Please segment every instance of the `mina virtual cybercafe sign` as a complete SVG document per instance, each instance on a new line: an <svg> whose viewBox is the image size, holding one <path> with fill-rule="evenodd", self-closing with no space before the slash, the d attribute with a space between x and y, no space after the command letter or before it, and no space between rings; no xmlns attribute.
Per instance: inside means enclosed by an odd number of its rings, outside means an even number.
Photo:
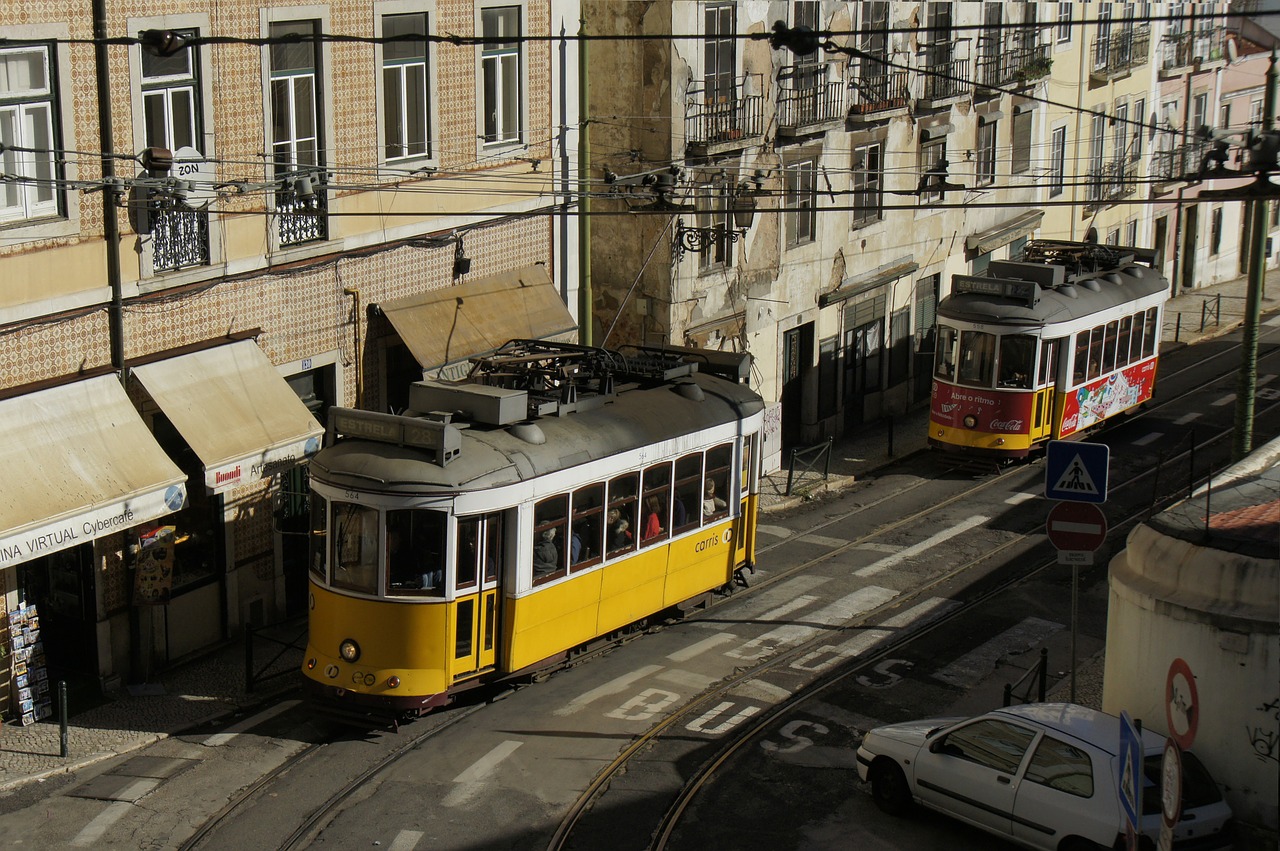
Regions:
<svg viewBox="0 0 1280 851"><path fill-rule="evenodd" d="M215 493L263 479L292 468L316 453L320 447L320 438L313 436L300 441L269 449L254 455L205 469L205 485L209 491Z"/></svg>
<svg viewBox="0 0 1280 851"><path fill-rule="evenodd" d="M132 498L91 508L72 516L45 523L0 538L0 567L14 565L70 548L180 510L186 503L186 485L178 482Z"/></svg>

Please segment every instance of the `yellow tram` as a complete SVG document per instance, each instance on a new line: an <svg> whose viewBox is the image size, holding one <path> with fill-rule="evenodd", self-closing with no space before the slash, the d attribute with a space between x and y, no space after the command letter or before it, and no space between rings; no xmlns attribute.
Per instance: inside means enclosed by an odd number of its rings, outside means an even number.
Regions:
<svg viewBox="0 0 1280 851"><path fill-rule="evenodd" d="M339 408L331 410L325 446L311 461L310 634L302 671L313 694L346 708L405 717L445 704L459 690L556 665L575 651L661 612L697 602L753 564L763 402L746 384L750 356L650 348L617 351L538 341L513 341L491 356L475 360L466 382L415 381L408 410L402 416Z"/></svg>

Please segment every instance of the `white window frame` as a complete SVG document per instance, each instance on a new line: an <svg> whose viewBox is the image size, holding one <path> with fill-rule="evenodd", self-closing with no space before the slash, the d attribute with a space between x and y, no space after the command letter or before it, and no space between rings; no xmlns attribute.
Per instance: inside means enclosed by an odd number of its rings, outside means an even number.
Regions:
<svg viewBox="0 0 1280 851"><path fill-rule="evenodd" d="M884 168L885 146L884 139L854 146L852 157L851 194L855 208L852 213L852 229L859 229L876 223L884 219ZM868 157L874 152L875 162L874 169L867 166Z"/></svg>
<svg viewBox="0 0 1280 851"><path fill-rule="evenodd" d="M1035 134L1035 119L1036 111L1032 109L1019 111L1015 109L1010 121L1010 174L1025 174L1031 170L1032 147ZM1019 135L1019 126L1024 127L1024 132Z"/></svg>
<svg viewBox="0 0 1280 851"><path fill-rule="evenodd" d="M1000 121L996 120L985 120L980 117L976 128L975 151L975 186L990 186L995 183L998 158L998 133Z"/></svg>
<svg viewBox="0 0 1280 851"><path fill-rule="evenodd" d="M59 167L55 152L60 146L55 119L58 109L59 93L55 87L57 45L51 42L44 44L29 44L0 48L0 60L10 57L31 57L40 66L42 79L25 89L0 93L0 125L11 129L7 143L17 148L37 148L41 151L7 150L0 154L0 170L23 179L6 183L6 195L0 195L0 204L11 194L16 203L0 206L0 225L25 224L61 216L63 189L58 185Z"/></svg>
<svg viewBox="0 0 1280 851"><path fill-rule="evenodd" d="M786 221L786 247L791 248L811 244L817 240L817 182L819 159L817 154L797 158L784 164L784 202L788 210Z"/></svg>
<svg viewBox="0 0 1280 851"><path fill-rule="evenodd" d="M1050 140L1048 178L1048 196L1052 198L1065 194L1065 165L1067 141L1067 127L1063 125L1052 128L1050 135Z"/></svg>
<svg viewBox="0 0 1280 851"><path fill-rule="evenodd" d="M482 43L476 46L476 121L480 155L486 155L497 149L524 146L528 122L528 86L527 53L519 37L511 45L493 49L488 48ZM496 63L500 70L511 61L515 63L515 77L517 90L514 94L516 127L507 127L501 120L505 111L499 108L495 113L498 137L490 140L486 117L485 82L486 69L490 63ZM522 0L512 0L508 2L483 2L477 4L475 12L475 32L482 37L484 33L485 14L497 9L516 9L519 19L519 31L516 35L523 38L527 33L529 19L527 3ZM501 86L505 78L500 72L496 77L498 84L496 96L499 105L503 105L511 94Z"/></svg>
<svg viewBox="0 0 1280 851"><path fill-rule="evenodd" d="M1073 12L1073 4L1069 2L1057 2L1057 15L1054 32L1055 44L1066 44L1071 41L1072 33L1071 21Z"/></svg>
<svg viewBox="0 0 1280 851"><path fill-rule="evenodd" d="M923 178L928 172L936 166L939 160L947 159L949 133L935 138L931 138L920 143L917 153L917 158L919 175ZM943 192L938 190L926 190L920 194L919 202L922 206L935 202L940 202L943 197ZM940 151L940 156L932 156L935 150ZM950 172L945 178L950 181Z"/></svg>
<svg viewBox="0 0 1280 851"><path fill-rule="evenodd" d="M438 60L436 44L428 39L426 43L426 53L421 62L425 72L425 114L422 118L426 130L425 152L393 157L388 155L388 150L396 141L387 138L387 112L391 107L386 82L387 69L395 67L403 69L420 63L395 59L389 63L385 58L385 46L379 43L375 48L375 62L378 70L376 90L378 122L377 133L379 161L392 167L438 165L439 157L437 138L438 134ZM387 17L406 15L425 15L428 36L434 34L437 26L436 3L419 0L393 0L393 2L378 2L373 5L375 35L382 38L384 22ZM408 106L402 101L400 106L403 115Z"/></svg>

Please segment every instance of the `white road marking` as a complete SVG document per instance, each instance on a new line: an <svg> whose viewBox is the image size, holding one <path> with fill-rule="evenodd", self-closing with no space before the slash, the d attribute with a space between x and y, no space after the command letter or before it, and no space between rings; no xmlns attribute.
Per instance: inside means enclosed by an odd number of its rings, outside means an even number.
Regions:
<svg viewBox="0 0 1280 851"><path fill-rule="evenodd" d="M411 851L416 847L418 842L424 834L420 831L406 830L400 830L388 848L388 851Z"/></svg>
<svg viewBox="0 0 1280 851"><path fill-rule="evenodd" d="M657 665L649 665L624 675L575 697L564 706L555 710L554 714L558 716L566 716L577 712L584 708L590 703L600 698L620 693L629 688L632 683L642 678L663 670L663 666Z"/></svg>
<svg viewBox="0 0 1280 851"><path fill-rule="evenodd" d="M715 682L719 681L723 677L702 675L685 670L675 669L668 669L655 675L655 679L699 691L703 690Z"/></svg>
<svg viewBox="0 0 1280 851"><path fill-rule="evenodd" d="M855 657L863 654L907 627L922 626L939 618L961 605L959 601L934 597L888 619L875 628L862 631L852 638L829 649L837 660ZM803 660L797 660L797 665Z"/></svg>
<svg viewBox="0 0 1280 851"><path fill-rule="evenodd" d="M1265 385L1269 383L1277 377L1276 374L1266 374L1258 379L1255 383L1255 386L1261 386Z"/></svg>
<svg viewBox="0 0 1280 851"><path fill-rule="evenodd" d="M96 845L104 833L117 821L129 812L133 805L126 801L115 801L107 806L102 812L88 823L70 842L71 847L92 847Z"/></svg>
<svg viewBox="0 0 1280 851"><path fill-rule="evenodd" d="M1211 403L1212 406L1220 407L1233 404L1236 399L1236 394L1233 393L1219 399Z"/></svg>
<svg viewBox="0 0 1280 851"><path fill-rule="evenodd" d="M751 679L737 686L732 691L733 695L749 699L754 698L770 704L776 703L789 697L791 692L784 688L758 679Z"/></svg>
<svg viewBox="0 0 1280 851"><path fill-rule="evenodd" d="M799 540L816 544L823 546L836 547L846 546L849 542L848 540L813 534L806 534L801 536Z"/></svg>
<svg viewBox="0 0 1280 851"><path fill-rule="evenodd" d="M1144 446L1153 442L1154 442L1164 436L1163 433L1153 432L1131 442L1136 446Z"/></svg>
<svg viewBox="0 0 1280 851"><path fill-rule="evenodd" d="M1005 500L1004 499L1005 504L1012 505L1018 505L1035 498L1040 495L1038 494L1021 492L1012 495Z"/></svg>
<svg viewBox="0 0 1280 851"><path fill-rule="evenodd" d="M769 631L735 649L727 651L725 655L748 661L761 659L782 647L800 643L833 624L846 622L859 613L873 609L895 598L898 592L876 586L867 586L811 614L807 614L803 623L789 623Z"/></svg>
<svg viewBox="0 0 1280 851"><path fill-rule="evenodd" d="M1264 321L1262 324L1270 326L1280 326L1280 314L1279 314Z"/></svg>
<svg viewBox="0 0 1280 851"><path fill-rule="evenodd" d="M478 792L484 779L504 760L522 745L520 741L507 740L490 751L452 780L457 786L441 800L443 806L454 807L467 802Z"/></svg>
<svg viewBox="0 0 1280 851"><path fill-rule="evenodd" d="M1193 421L1202 415L1198 412L1192 412L1186 414L1174 421L1174 425L1185 425Z"/></svg>
<svg viewBox="0 0 1280 851"><path fill-rule="evenodd" d="M758 533L760 533L783 539L791 537L792 531L786 527L761 524L757 524L756 528Z"/></svg>
<svg viewBox="0 0 1280 851"><path fill-rule="evenodd" d="M682 663L690 660L725 643L738 640L736 636L730 633L721 632L666 656L670 660L677 663Z"/></svg>
<svg viewBox="0 0 1280 851"><path fill-rule="evenodd" d="M1028 650L1064 627L1060 624L1033 617L1028 618L955 660L949 665L935 672L933 677L956 687L966 688L972 686L994 671L1002 658Z"/></svg>
<svg viewBox="0 0 1280 851"><path fill-rule="evenodd" d="M771 588L759 597L748 602L744 607L739 618L729 621L704 621L700 623L713 630L725 630L740 622L767 619L769 615L765 614L772 607L777 607L802 595L830 581L828 577L810 576L792 578L775 588Z"/></svg>
<svg viewBox="0 0 1280 851"><path fill-rule="evenodd" d="M939 544L949 540L964 532L988 521L988 517L975 515L948 529L944 530L917 544L903 550L898 553L855 571L856 576L867 576L874 575L933 548Z"/></svg>
<svg viewBox="0 0 1280 851"><path fill-rule="evenodd" d="M230 726L220 733L211 736L204 740L203 744L210 747L223 745L235 738L235 736L300 704L301 700L288 700L244 720Z"/></svg>
<svg viewBox="0 0 1280 851"><path fill-rule="evenodd" d="M868 543L860 544L855 549L862 551L877 552L887 554L892 554L900 552L904 547L901 545L888 544L869 542Z"/></svg>

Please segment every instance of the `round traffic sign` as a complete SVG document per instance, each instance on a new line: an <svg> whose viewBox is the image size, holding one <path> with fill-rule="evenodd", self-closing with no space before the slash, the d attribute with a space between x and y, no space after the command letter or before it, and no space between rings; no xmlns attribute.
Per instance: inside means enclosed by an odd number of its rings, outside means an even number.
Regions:
<svg viewBox="0 0 1280 851"><path fill-rule="evenodd" d="M1165 824L1171 826L1176 825L1181 815L1182 779L1181 751L1177 743L1172 737L1166 740L1161 769L1161 794L1162 816Z"/></svg>
<svg viewBox="0 0 1280 851"><path fill-rule="evenodd" d="M1107 522L1104 514L1096 504L1077 502L1058 502L1050 510L1046 523L1046 531L1050 540L1059 550L1091 552L1096 551L1105 540L1107 529Z"/></svg>
<svg viewBox="0 0 1280 851"><path fill-rule="evenodd" d="M1169 734L1183 750L1190 748L1195 737L1198 725L1198 698L1195 679L1187 662L1180 658L1175 658L1171 664L1167 675L1165 700L1166 718Z"/></svg>

